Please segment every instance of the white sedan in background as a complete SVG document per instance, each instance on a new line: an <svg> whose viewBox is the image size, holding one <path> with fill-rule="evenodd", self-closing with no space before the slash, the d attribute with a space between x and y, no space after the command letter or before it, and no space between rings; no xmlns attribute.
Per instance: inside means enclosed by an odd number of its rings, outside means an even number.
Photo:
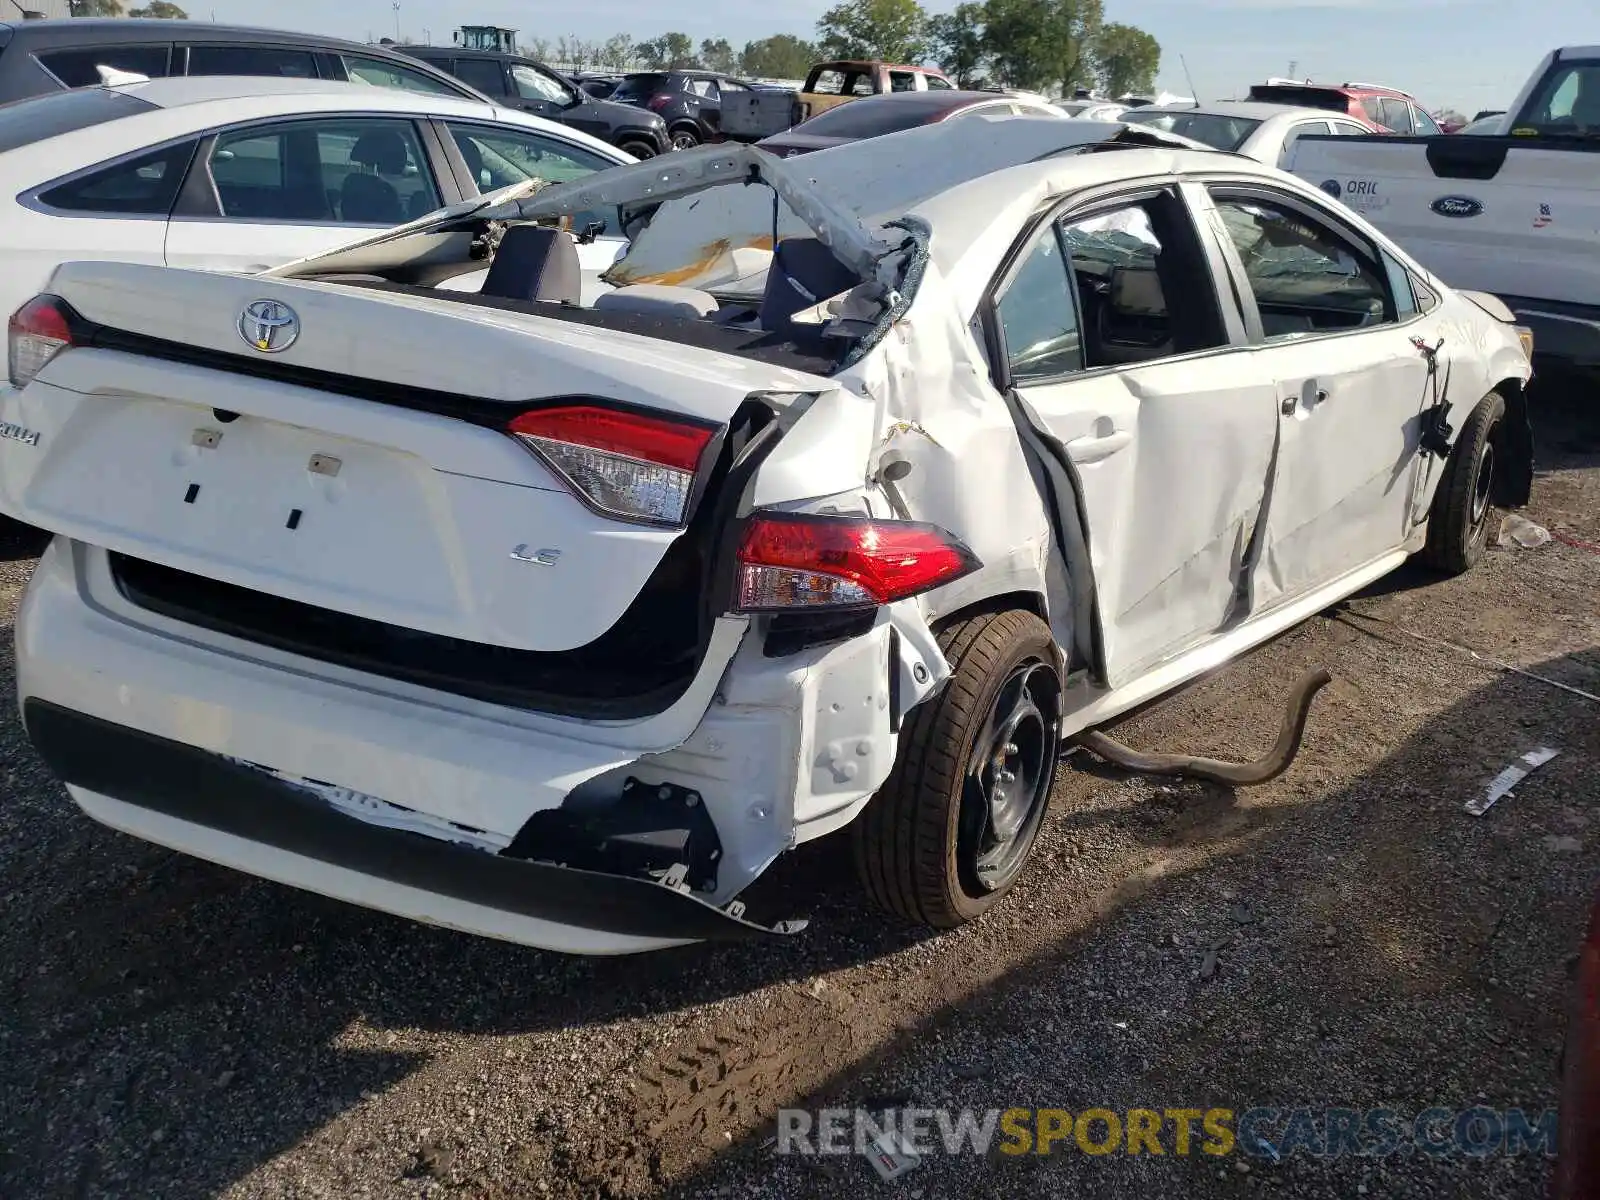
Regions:
<svg viewBox="0 0 1600 1200"><path fill-rule="evenodd" d="M635 159L587 134L536 117L466 100L318 80L198 77L165 79L55 93L0 107L0 312L11 313L40 289L61 261L98 259L247 272L259 271L346 244L366 230L391 228L461 200L537 177L560 183ZM625 245L610 219L604 232L579 247L587 271L604 270Z"/></svg>
<svg viewBox="0 0 1600 1200"><path fill-rule="evenodd" d="M1244 102L1222 102L1207 106L1151 106L1128 110L1116 119L1132 124L1152 126L1166 132L1178 134L1220 150L1239 153L1271 166L1282 167L1295 140L1307 135L1365 135L1379 131L1344 114L1315 108Z"/></svg>

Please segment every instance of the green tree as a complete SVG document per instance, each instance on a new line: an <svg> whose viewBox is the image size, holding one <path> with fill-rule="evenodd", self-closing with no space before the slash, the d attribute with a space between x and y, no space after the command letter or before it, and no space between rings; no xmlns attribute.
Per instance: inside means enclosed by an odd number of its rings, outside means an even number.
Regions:
<svg viewBox="0 0 1600 1200"><path fill-rule="evenodd" d="M737 67L737 57L730 43L724 38L703 40L700 47L700 61L707 70L728 75L735 74Z"/></svg>
<svg viewBox="0 0 1600 1200"><path fill-rule="evenodd" d="M134 18L186 20L189 13L169 0L152 0L147 6L130 10L128 16Z"/></svg>
<svg viewBox="0 0 1600 1200"><path fill-rule="evenodd" d="M911 63L920 62L926 51L927 15L917 0L845 0L823 14L817 25L824 56L839 58L865 58Z"/></svg>
<svg viewBox="0 0 1600 1200"><path fill-rule="evenodd" d="M1027 90L1071 92L1073 88L1093 81L1093 48L1103 21L1102 0L987 0L985 11L984 48L999 77L1010 86Z"/></svg>
<svg viewBox="0 0 1600 1200"><path fill-rule="evenodd" d="M679 32L669 32L659 37L638 44L637 55L648 69L657 70L693 69L700 65L694 51L694 44L686 34Z"/></svg>
<svg viewBox="0 0 1600 1200"><path fill-rule="evenodd" d="M960 3L954 11L929 17L926 30L930 56L960 88L967 88L980 76L985 58L983 38L984 6L979 3Z"/></svg>
<svg viewBox="0 0 1600 1200"><path fill-rule="evenodd" d="M623 71L634 62L635 50L633 39L628 34L617 34L609 38L600 49L599 62L612 71Z"/></svg>
<svg viewBox="0 0 1600 1200"><path fill-rule="evenodd" d="M1161 49L1157 40L1146 31L1124 24L1113 23L1103 27L1095 40L1093 54L1096 75L1104 95L1113 97L1153 92L1161 58Z"/></svg>
<svg viewBox="0 0 1600 1200"><path fill-rule="evenodd" d="M820 57L819 49L810 43L788 34L780 34L758 41L747 42L739 57L739 70L742 75L772 79L803 79Z"/></svg>
<svg viewBox="0 0 1600 1200"><path fill-rule="evenodd" d="M73 17L121 17L125 13L121 0L68 0L69 13Z"/></svg>

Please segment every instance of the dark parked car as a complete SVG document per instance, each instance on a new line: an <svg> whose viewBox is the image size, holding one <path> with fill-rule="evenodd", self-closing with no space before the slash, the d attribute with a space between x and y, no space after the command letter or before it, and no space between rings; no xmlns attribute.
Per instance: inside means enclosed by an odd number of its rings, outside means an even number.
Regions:
<svg viewBox="0 0 1600 1200"><path fill-rule="evenodd" d="M1064 120L1062 113L1030 99L991 92L938 90L898 92L864 97L826 111L756 144L762 149L785 158L842 144L974 115L1030 115Z"/></svg>
<svg viewBox="0 0 1600 1200"><path fill-rule="evenodd" d="M632 73L626 76L611 97L612 101L654 112L665 121L674 149L686 149L719 138L722 94L727 91L752 90L753 84L729 76L694 70L675 70L660 72Z"/></svg>
<svg viewBox="0 0 1600 1200"><path fill-rule="evenodd" d="M494 102L574 127L613 144L643 160L668 149L667 125L660 116L627 105L594 98L572 81L542 64L515 55L456 47L405 46L404 53L451 74L491 98Z"/></svg>
<svg viewBox="0 0 1600 1200"><path fill-rule="evenodd" d="M575 77L578 86L594 98L601 100L609 99L621 82L623 76L616 74L583 73Z"/></svg>
<svg viewBox="0 0 1600 1200"><path fill-rule="evenodd" d="M200 20L77 19L0 22L0 103L102 82L96 68L103 66L152 78L191 75L230 75L317 78L358 82L482 101L486 98L447 74L386 49L331 38L280 31L221 25Z"/></svg>

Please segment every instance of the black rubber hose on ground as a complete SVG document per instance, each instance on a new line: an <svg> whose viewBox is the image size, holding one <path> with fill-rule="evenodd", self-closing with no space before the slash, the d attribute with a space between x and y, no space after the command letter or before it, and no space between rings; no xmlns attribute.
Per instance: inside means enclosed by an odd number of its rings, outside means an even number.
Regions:
<svg viewBox="0 0 1600 1200"><path fill-rule="evenodd" d="M1291 693L1278 737L1270 752L1253 762L1235 763L1198 756L1140 752L1098 731L1090 730L1079 734L1071 741L1105 760L1134 773L1195 778L1235 787L1255 786L1269 782L1289 770L1300 748L1312 702L1318 692L1333 680L1327 669L1317 668L1301 678Z"/></svg>

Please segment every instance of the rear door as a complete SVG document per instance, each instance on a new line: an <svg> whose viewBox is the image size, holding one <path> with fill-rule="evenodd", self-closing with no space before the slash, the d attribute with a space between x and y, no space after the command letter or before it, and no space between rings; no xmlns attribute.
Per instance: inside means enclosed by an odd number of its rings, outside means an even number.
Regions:
<svg viewBox="0 0 1600 1200"><path fill-rule="evenodd" d="M1270 186L1218 184L1207 189L1219 219L1213 224L1245 285L1246 320L1262 348L1259 357L1274 389L1278 443L1276 471L1253 591L1257 609L1287 601L1399 550L1414 527L1413 499L1422 411L1433 402L1427 360L1411 339L1434 344L1441 334L1438 316L1419 314L1404 270L1332 211Z"/></svg>
<svg viewBox="0 0 1600 1200"><path fill-rule="evenodd" d="M1246 343L1241 317L1218 298L1221 261L1199 238L1188 208L1174 187L1109 196L1056 218L1034 232L998 285L993 324L1005 378L1034 429L1066 455L1085 514L1108 683L1117 687L1241 619L1249 550L1263 511L1276 431L1274 390Z"/></svg>
<svg viewBox="0 0 1600 1200"><path fill-rule="evenodd" d="M169 224L166 237L166 262L172 266L252 272L325 250L360 236L363 230L388 228L429 213L442 205L442 194L418 124L404 118L343 116L236 127L207 139Z"/></svg>

